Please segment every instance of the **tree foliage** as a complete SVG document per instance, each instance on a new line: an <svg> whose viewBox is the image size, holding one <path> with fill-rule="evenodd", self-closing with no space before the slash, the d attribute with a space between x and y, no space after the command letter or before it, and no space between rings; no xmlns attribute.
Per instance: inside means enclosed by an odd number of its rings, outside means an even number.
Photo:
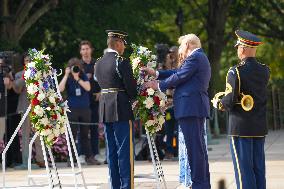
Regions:
<svg viewBox="0 0 284 189"><path fill-rule="evenodd" d="M284 1L266 0L260 2L256 0L180 0L174 1L166 0L147 0L143 1L137 0L54 0L15 0L11 1L1 0L1 9L0 22L2 45L8 49L8 42L18 44L23 50L31 47L46 48L48 53L53 54L55 64L60 67L70 58L78 55L78 45L80 41L86 39L91 41L94 46L94 57L100 57L106 47L106 29L119 29L129 32L128 42L140 43L153 49L156 43L166 43L170 45L177 45L177 40L179 36L179 31L175 21L179 9L183 9L183 33L195 33L201 38L203 47L207 53L211 64L212 70L211 93L222 90L225 76L228 69L233 65L238 63L236 52L233 46L236 40L234 30L239 29L247 30L259 35L266 42L259 49L258 53L260 61L271 66L272 82L283 80L283 46ZM38 15L37 19L33 19L34 15ZM56 9L51 9L56 6Z"/></svg>

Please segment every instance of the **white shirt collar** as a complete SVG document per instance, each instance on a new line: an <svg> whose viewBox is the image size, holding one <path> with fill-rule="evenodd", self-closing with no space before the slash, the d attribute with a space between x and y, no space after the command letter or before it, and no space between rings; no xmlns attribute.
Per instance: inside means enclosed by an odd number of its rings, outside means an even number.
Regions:
<svg viewBox="0 0 284 189"><path fill-rule="evenodd" d="M114 52L118 54L119 53L115 50L110 48L108 48L107 47L106 52Z"/></svg>
<svg viewBox="0 0 284 189"><path fill-rule="evenodd" d="M195 50L194 48L188 56L190 56L196 51L202 48L195 48Z"/></svg>

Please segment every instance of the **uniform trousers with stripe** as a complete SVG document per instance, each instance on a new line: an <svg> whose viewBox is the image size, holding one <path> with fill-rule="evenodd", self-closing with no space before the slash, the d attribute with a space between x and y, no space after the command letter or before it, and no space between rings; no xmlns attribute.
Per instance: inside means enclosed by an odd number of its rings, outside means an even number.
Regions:
<svg viewBox="0 0 284 189"><path fill-rule="evenodd" d="M210 182L210 178L208 158L207 149L206 144L204 139L205 133L204 126L205 118L195 117L187 117L178 119L179 124L184 137L184 140L187 151L187 156L190 168L188 171L191 171L192 189L210 189L211 187Z"/></svg>
<svg viewBox="0 0 284 189"><path fill-rule="evenodd" d="M111 189L133 189L133 157L133 146L130 142L132 135L131 130L132 132L132 124L130 125L128 121L118 121L120 122L105 123L105 132L107 147L107 158L109 170ZM131 137L130 135L131 132Z"/></svg>
<svg viewBox="0 0 284 189"><path fill-rule="evenodd" d="M265 164L265 156L264 149L265 137L252 137L248 138L246 137L242 137L230 136L230 146L234 167L236 184L238 189L266 189Z"/></svg>

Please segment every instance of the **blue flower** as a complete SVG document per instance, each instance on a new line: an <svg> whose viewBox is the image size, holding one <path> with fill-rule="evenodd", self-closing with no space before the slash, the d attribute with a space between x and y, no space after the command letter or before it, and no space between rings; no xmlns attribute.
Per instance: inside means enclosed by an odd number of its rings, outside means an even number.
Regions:
<svg viewBox="0 0 284 189"><path fill-rule="evenodd" d="M36 68L30 68L31 72L30 70L30 77L33 78L37 72L35 69Z"/></svg>
<svg viewBox="0 0 284 189"><path fill-rule="evenodd" d="M37 53L38 51L34 48L33 47L32 52Z"/></svg>
<svg viewBox="0 0 284 189"><path fill-rule="evenodd" d="M49 87L49 85L48 81L44 81L43 86L46 91Z"/></svg>

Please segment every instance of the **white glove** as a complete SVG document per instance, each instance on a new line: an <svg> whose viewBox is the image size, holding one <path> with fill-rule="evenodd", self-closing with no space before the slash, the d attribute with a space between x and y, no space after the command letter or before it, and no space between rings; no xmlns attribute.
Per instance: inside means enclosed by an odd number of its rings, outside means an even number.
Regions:
<svg viewBox="0 0 284 189"><path fill-rule="evenodd" d="M218 109L218 105L219 99L217 99L213 98L211 101L212 103L214 108Z"/></svg>

